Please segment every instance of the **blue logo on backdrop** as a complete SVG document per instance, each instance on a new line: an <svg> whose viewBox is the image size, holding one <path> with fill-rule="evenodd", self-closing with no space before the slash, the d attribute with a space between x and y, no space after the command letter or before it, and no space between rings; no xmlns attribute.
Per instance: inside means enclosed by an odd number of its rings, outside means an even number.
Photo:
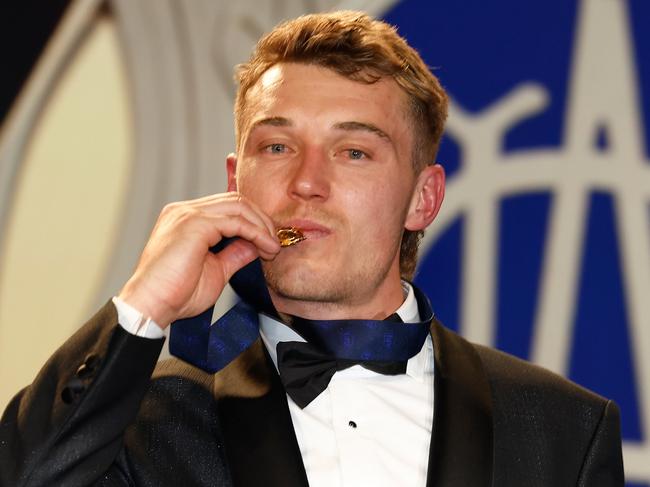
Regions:
<svg viewBox="0 0 650 487"><path fill-rule="evenodd" d="M650 442L647 431L650 414L650 36L643 19L650 19L650 2L605 0L522 2L517 0L448 2L403 1L384 14L435 69L453 99L448 129L439 158L448 171L449 183L443 211L423 241L423 258L416 280L428 293L441 320L464 335L541 364L617 401L621 408L627 486L650 485Z"/></svg>

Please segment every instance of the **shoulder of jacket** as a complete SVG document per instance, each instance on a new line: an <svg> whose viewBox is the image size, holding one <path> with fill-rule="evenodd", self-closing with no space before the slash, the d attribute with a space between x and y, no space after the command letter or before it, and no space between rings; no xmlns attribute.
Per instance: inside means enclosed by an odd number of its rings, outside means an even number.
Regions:
<svg viewBox="0 0 650 487"><path fill-rule="evenodd" d="M482 345L472 344L481 359L490 382L494 390L518 391L522 394L529 394L533 395L540 393L549 398L555 397L592 405L599 408L604 407L607 399L564 377L543 367L498 350Z"/></svg>

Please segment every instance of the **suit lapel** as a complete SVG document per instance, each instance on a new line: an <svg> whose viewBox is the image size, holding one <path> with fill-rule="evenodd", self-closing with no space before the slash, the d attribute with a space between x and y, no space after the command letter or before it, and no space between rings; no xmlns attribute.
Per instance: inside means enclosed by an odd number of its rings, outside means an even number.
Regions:
<svg viewBox="0 0 650 487"><path fill-rule="evenodd" d="M434 417L430 450L427 487L492 486L493 444L492 409L490 387L479 357L475 350L467 341L447 330L435 318L431 328L435 353L434 400Z"/></svg>
<svg viewBox="0 0 650 487"><path fill-rule="evenodd" d="M228 461L234 487L272 486L293 487L308 487L308 482L289 411L286 396L278 375L259 338L250 348L215 376L215 394L218 398L218 409L224 440L225 451Z"/></svg>
<svg viewBox="0 0 650 487"><path fill-rule="evenodd" d="M234 487L268 486L307 487L308 482L292 423L283 387L261 341L257 340L248 350L215 376L215 394L218 398L218 409L226 453ZM429 459L427 487L492 486L493 446L492 410L490 387L477 353L469 343L446 329L434 319L431 330L435 350L434 415Z"/></svg>

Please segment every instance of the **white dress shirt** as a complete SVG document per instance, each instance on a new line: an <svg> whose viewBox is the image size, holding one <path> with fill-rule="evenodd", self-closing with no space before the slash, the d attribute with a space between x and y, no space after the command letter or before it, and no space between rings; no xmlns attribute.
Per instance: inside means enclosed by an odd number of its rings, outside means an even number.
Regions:
<svg viewBox="0 0 650 487"><path fill-rule="evenodd" d="M411 486L425 486L433 419L433 387L434 359L432 341L429 335L421 351L408 361L406 374L389 376L373 372L358 365L336 372L325 391L302 410L287 395L290 412L310 487ZM277 344L282 341L305 341L289 327L261 313L260 318L260 335L277 369ZM403 283L406 299L396 312L404 322L417 322L420 318L413 290L408 283Z"/></svg>
<svg viewBox="0 0 650 487"><path fill-rule="evenodd" d="M420 352L408 361L405 374L391 376L379 374L357 365L335 373L326 390L302 410L287 396L290 412L310 487L413 486L425 486L426 482L433 416L433 397L434 357L431 337L428 336ZM156 339L164 334L152 320L142 318L142 314L118 298L113 298L118 314L120 325L132 334ZM286 325L264 314L260 314L260 335L277 369L277 344L282 341L305 341L302 337ZM404 322L418 322L420 318L413 290L409 283L403 282L405 301L396 312Z"/></svg>

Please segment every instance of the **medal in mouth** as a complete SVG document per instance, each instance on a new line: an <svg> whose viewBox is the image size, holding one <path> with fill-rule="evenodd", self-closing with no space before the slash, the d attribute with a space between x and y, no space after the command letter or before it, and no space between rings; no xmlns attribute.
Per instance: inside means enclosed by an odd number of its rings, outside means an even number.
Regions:
<svg viewBox="0 0 650 487"><path fill-rule="evenodd" d="M280 242L281 247L288 247L296 244L307 239L300 230L294 227L290 227L288 228L281 228L277 230L276 234Z"/></svg>

